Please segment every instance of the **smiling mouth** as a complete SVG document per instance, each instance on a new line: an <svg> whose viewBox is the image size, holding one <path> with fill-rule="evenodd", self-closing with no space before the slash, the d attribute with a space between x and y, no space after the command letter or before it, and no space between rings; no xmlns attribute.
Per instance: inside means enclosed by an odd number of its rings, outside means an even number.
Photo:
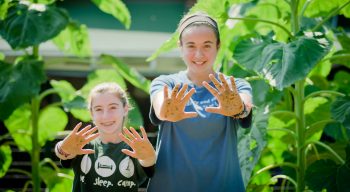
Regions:
<svg viewBox="0 0 350 192"><path fill-rule="evenodd" d="M105 123L101 123L102 126L110 126L114 124L114 122L109 122Z"/></svg>
<svg viewBox="0 0 350 192"><path fill-rule="evenodd" d="M200 62L196 61L198 62L193 62L194 64L198 65L202 65L206 62L202 61Z"/></svg>

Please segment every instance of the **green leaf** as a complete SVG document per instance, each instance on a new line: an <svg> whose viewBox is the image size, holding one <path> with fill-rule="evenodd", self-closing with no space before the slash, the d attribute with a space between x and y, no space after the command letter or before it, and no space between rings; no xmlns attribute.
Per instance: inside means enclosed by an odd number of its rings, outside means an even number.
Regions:
<svg viewBox="0 0 350 192"><path fill-rule="evenodd" d="M39 128L39 142L40 146L44 146L47 141L51 141L54 140L57 133L64 130L68 122L68 118L66 114L61 108L57 107L47 107L40 111L39 118L38 126Z"/></svg>
<svg viewBox="0 0 350 192"><path fill-rule="evenodd" d="M326 55L330 48L327 40L320 36L316 37L313 37L302 36L287 44L277 42L270 40L263 40L263 39L256 41L249 40L241 41L237 46L234 53L235 59L242 65L249 69L253 70L268 80L270 84L280 90L289 86L299 80L304 79L317 63Z"/></svg>
<svg viewBox="0 0 350 192"><path fill-rule="evenodd" d="M333 10L334 10L338 7L338 3L333 1L316 0L312 0L308 6L305 12L305 16L310 17L323 17L329 13Z"/></svg>
<svg viewBox="0 0 350 192"><path fill-rule="evenodd" d="M350 73L349 73L345 71L340 71L335 74L335 77L332 83L336 86L337 90L344 93L350 93L350 80L349 82L350 77Z"/></svg>
<svg viewBox="0 0 350 192"><path fill-rule="evenodd" d="M344 97L340 97L333 103L331 107L331 111L332 117L336 120L340 122L344 125L344 127L350 130L350 97L348 96Z"/></svg>
<svg viewBox="0 0 350 192"><path fill-rule="evenodd" d="M177 43L179 39L179 35L176 31L171 37L170 39L169 39L161 45L161 47L156 50L150 57L148 57L146 61L149 62L155 59L160 55L165 52L169 51L177 47Z"/></svg>
<svg viewBox="0 0 350 192"><path fill-rule="evenodd" d="M120 75L121 75L129 82L136 87L142 90L147 93L149 93L150 85L151 84L150 80L147 79L137 71L133 68L129 67L128 65L117 58L109 55L102 55L101 57L101 61L102 63L113 64L113 65L116 69Z"/></svg>
<svg viewBox="0 0 350 192"><path fill-rule="evenodd" d="M49 167L45 166L41 166L40 169L40 176L46 185L50 192L57 192L66 191L67 189L71 189L72 187L73 182L72 179L68 179L71 177L73 178L73 171L68 169L62 169L58 170L61 172L58 172ZM62 174L68 175L65 177L61 177Z"/></svg>
<svg viewBox="0 0 350 192"><path fill-rule="evenodd" d="M243 180L246 186L251 176L253 170L255 166L260 158L262 152L266 145L266 131L268 114L264 113L264 108L261 108L255 111L254 111L252 127L249 129L238 129L238 150L239 158L242 174Z"/></svg>
<svg viewBox="0 0 350 192"><path fill-rule="evenodd" d="M71 113L74 117L75 118L80 120L84 122L88 122L91 121L91 115L89 111L90 110L84 109L80 109L74 108L70 110Z"/></svg>
<svg viewBox="0 0 350 192"><path fill-rule="evenodd" d="M334 161L330 160L319 160L313 163L307 168L305 177L306 181L306 183L310 188L311 190L320 191L323 189L328 189L326 190L330 192L333 191L335 192L336 187L337 175L337 169L338 167Z"/></svg>
<svg viewBox="0 0 350 192"><path fill-rule="evenodd" d="M56 80L51 80L50 83L52 87L55 89L62 100L64 102L70 101L71 100L75 97L76 91L76 90L72 85L70 82L63 80L58 81Z"/></svg>
<svg viewBox="0 0 350 192"><path fill-rule="evenodd" d="M82 96L86 99L87 99L89 93L92 88L101 83L108 82L114 82L120 85L124 90L126 89L126 85L124 80L120 74L115 70L111 69L100 69L94 71L88 75L88 80L86 84L80 89L81 95Z"/></svg>
<svg viewBox="0 0 350 192"><path fill-rule="evenodd" d="M143 119L142 114L135 100L131 98L129 98L129 101L132 107L134 107L130 110L129 111L128 116L128 120L126 124L127 127L134 127L135 129L139 129L140 126L143 126Z"/></svg>
<svg viewBox="0 0 350 192"><path fill-rule="evenodd" d="M37 3L42 4L49 5L57 1L55 0L30 0L31 3Z"/></svg>
<svg viewBox="0 0 350 192"><path fill-rule="evenodd" d="M64 108L68 110L75 109L87 109L87 106L86 101L83 97L79 96L76 96L74 99L68 102L66 102L63 104Z"/></svg>
<svg viewBox="0 0 350 192"><path fill-rule="evenodd" d="M23 49L32 46L37 45L50 39L54 37L59 34L61 30L65 28L68 22L68 16L66 12L59 8L52 6L47 6L43 4L34 4L26 5L19 2L16 6L12 6L8 11L7 17L3 22L3 30L0 31L2 36L10 45L14 49Z"/></svg>
<svg viewBox="0 0 350 192"><path fill-rule="evenodd" d="M10 64L0 61L0 110L0 119L5 119L18 107L25 103L30 101L31 98L39 93L40 89L40 85L46 80L46 76L43 69L43 62L37 60L30 57L25 57L15 65Z"/></svg>
<svg viewBox="0 0 350 192"><path fill-rule="evenodd" d="M10 7L9 3L10 5L10 0L0 0L0 20L4 20L5 19L7 15L8 9ZM0 28L1 30L1 26Z"/></svg>
<svg viewBox="0 0 350 192"><path fill-rule="evenodd" d="M11 149L9 145L1 145L0 148L0 178L2 178L6 173L10 166L12 162L12 153Z"/></svg>
<svg viewBox="0 0 350 192"><path fill-rule="evenodd" d="M129 12L127 8L124 3L120 0L92 0L93 3L102 11L106 13L110 14L120 21L125 27L127 29L129 29L131 24L131 17Z"/></svg>
<svg viewBox="0 0 350 192"><path fill-rule="evenodd" d="M24 151L30 152L32 148L31 136L32 132L31 125L31 106L28 104L24 104L16 109L11 115L9 118L4 121L5 125L15 142L18 147L21 151L26 150Z"/></svg>
<svg viewBox="0 0 350 192"><path fill-rule="evenodd" d="M62 51L66 53L73 54L76 56L80 57L84 57L91 56L92 54L88 32L86 25L82 24L80 24L77 22L70 21L66 28L62 30L60 34L53 39L54 44Z"/></svg>
<svg viewBox="0 0 350 192"><path fill-rule="evenodd" d="M347 142L349 140L350 136L350 129L347 129L342 126L342 124L337 122L338 123L331 123L327 124L325 128L324 129L324 133L326 133L326 135L331 137L338 142Z"/></svg>

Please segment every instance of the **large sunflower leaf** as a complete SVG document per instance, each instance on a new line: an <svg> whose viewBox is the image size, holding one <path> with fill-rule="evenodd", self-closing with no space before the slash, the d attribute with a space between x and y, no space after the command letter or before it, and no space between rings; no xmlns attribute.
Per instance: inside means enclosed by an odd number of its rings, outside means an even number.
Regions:
<svg viewBox="0 0 350 192"><path fill-rule="evenodd" d="M268 80L270 84L280 90L289 86L299 80L304 79L317 63L326 55L330 48L328 41L324 38L319 36L310 37L304 36L300 36L293 41L287 44L281 43L275 41L262 39L254 42L253 40L245 40L240 42L236 47L234 57L240 64L256 72Z"/></svg>
<svg viewBox="0 0 350 192"><path fill-rule="evenodd" d="M3 28L0 32L2 36L10 45L13 49L28 48L26 47L37 45L50 39L54 37L60 33L66 26L69 18L66 12L59 8L52 6L47 6L43 4L31 4L29 3L25 4L19 3L14 6L8 9L8 13L6 19L2 22Z"/></svg>

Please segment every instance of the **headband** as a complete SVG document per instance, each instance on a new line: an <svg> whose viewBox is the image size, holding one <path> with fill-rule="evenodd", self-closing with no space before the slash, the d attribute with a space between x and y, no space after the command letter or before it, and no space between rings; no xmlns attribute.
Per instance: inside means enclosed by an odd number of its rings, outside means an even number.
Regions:
<svg viewBox="0 0 350 192"><path fill-rule="evenodd" d="M194 23L201 22L207 23L212 26L215 30L218 30L217 23L211 18L207 16L203 15L192 15L183 21L180 25L178 31L179 29L179 34L181 35L184 29L188 27L190 25Z"/></svg>

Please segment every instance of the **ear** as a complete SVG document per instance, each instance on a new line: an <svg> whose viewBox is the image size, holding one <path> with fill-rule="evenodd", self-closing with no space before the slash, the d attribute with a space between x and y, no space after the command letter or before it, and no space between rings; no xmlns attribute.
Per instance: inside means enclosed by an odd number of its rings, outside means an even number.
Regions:
<svg viewBox="0 0 350 192"><path fill-rule="evenodd" d="M129 110L129 106L126 105L124 108L124 117L127 117L128 115Z"/></svg>

